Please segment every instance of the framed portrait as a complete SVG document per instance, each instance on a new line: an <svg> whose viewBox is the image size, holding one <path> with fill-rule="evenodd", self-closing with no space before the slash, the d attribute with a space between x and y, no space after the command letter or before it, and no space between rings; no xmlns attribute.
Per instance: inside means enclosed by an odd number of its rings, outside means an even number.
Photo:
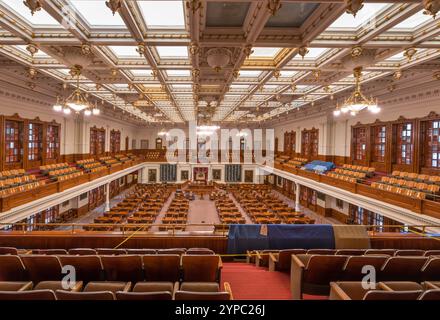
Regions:
<svg viewBox="0 0 440 320"><path fill-rule="evenodd" d="M212 173L213 180L221 180L221 169L214 169L213 168Z"/></svg>
<svg viewBox="0 0 440 320"><path fill-rule="evenodd" d="M185 180L184 181L188 180L189 176L189 171L187 170L182 170L181 173L181 180Z"/></svg>

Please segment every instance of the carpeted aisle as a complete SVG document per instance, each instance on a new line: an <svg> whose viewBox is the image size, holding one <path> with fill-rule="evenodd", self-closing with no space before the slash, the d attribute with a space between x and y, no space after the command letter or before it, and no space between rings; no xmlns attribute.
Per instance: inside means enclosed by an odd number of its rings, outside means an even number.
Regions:
<svg viewBox="0 0 440 320"><path fill-rule="evenodd" d="M224 263L222 273L222 282L228 282L230 283L233 295L235 300L285 300L290 299L290 282L289 275L279 272L270 272L263 268L258 268L253 265L244 263Z"/></svg>

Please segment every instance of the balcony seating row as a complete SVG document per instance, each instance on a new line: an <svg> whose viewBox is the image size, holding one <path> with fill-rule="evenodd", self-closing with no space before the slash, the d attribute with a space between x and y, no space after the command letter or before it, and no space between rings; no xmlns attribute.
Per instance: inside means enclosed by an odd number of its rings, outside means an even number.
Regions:
<svg viewBox="0 0 440 320"><path fill-rule="evenodd" d="M40 171L41 171L46 174L46 173L50 171L62 169L70 167L68 163L58 163L56 164L44 165L39 167Z"/></svg>
<svg viewBox="0 0 440 320"><path fill-rule="evenodd" d="M440 282L432 282L428 281L421 284L409 281L388 281L371 284L366 286L365 283L353 281L340 281L330 283L331 288L329 300L440 300Z"/></svg>
<svg viewBox="0 0 440 320"><path fill-rule="evenodd" d="M367 176L373 176L375 171L376 171L374 167L359 166L357 165L343 164L342 168L345 169L353 171L361 172L366 173Z"/></svg>
<svg viewBox="0 0 440 320"><path fill-rule="evenodd" d="M373 277L374 282L387 281L411 281L420 282L440 279L440 257L436 256L401 256L375 255L337 255L315 254L297 254L291 256L291 290L293 299L301 299L303 294L323 295L328 296L330 292L330 283L337 281L361 281L366 277L365 266L367 266L368 272Z"/></svg>
<svg viewBox="0 0 440 320"><path fill-rule="evenodd" d="M15 169L13 170L9 170L1 171L0 174L0 180L7 179L11 178L18 177L25 175L25 170L23 169Z"/></svg>
<svg viewBox="0 0 440 320"><path fill-rule="evenodd" d="M440 184L440 176L422 174L405 172L395 171L393 171L391 175L393 177L399 179L403 179L411 181L422 182L424 182L430 184Z"/></svg>
<svg viewBox="0 0 440 320"><path fill-rule="evenodd" d="M2 188L0 191L0 197L5 196L13 195L22 192L34 189L44 185L46 181L43 180L39 181L35 181L26 183L16 186L6 188Z"/></svg>
<svg viewBox="0 0 440 320"><path fill-rule="evenodd" d="M18 292L33 290L40 292L44 290L48 295L50 290L59 299L97 299L97 292L104 299L113 300L119 293L123 293L123 298L149 300L153 298L146 293L160 294L153 299L169 299L176 295L181 299L188 299L197 293L204 292L210 292L205 299L214 299L229 300L232 296L224 292L220 293L220 277L222 265L220 257L215 255L126 255L112 256L84 255L80 256L74 255L26 255L18 256L12 255L0 256L0 299L17 296L17 294L11 294L11 290ZM63 288L63 267L71 268L76 277L76 283L69 289ZM128 294L134 283L133 294ZM28 297L35 294L28 293Z"/></svg>
<svg viewBox="0 0 440 320"><path fill-rule="evenodd" d="M421 200L426 199L426 193L420 191L403 188L398 187L378 182L373 182L370 187L377 189L387 191L392 193L404 195L413 198Z"/></svg>
<svg viewBox="0 0 440 320"><path fill-rule="evenodd" d="M401 187L416 190L414 191L419 191L427 193L435 194L439 193L440 189L440 185L433 184L429 184L422 182L417 182L403 179L399 179L390 177L382 177L381 179L381 183L383 183L399 187Z"/></svg>

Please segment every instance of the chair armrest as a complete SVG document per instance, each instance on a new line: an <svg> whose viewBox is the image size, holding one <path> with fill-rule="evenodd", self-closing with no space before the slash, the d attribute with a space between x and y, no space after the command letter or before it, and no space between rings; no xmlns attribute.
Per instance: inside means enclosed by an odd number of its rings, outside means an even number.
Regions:
<svg viewBox="0 0 440 320"><path fill-rule="evenodd" d="M219 255L219 259L218 268L220 271L223 267L223 263L221 258Z"/></svg>
<svg viewBox="0 0 440 320"><path fill-rule="evenodd" d="M437 286L433 283L429 281L426 281L422 283L422 284L426 291L427 290L438 289L438 286Z"/></svg>
<svg viewBox="0 0 440 320"><path fill-rule="evenodd" d="M18 291L25 291L32 290L33 286L33 283L34 282L30 281L28 282L19 289Z"/></svg>
<svg viewBox="0 0 440 320"><path fill-rule="evenodd" d="M262 259L261 253L258 251L256 251L255 254L255 265L256 267L260 267L260 262Z"/></svg>
<svg viewBox="0 0 440 320"><path fill-rule="evenodd" d="M132 284L131 282L127 282L123 290L121 291L125 292L129 292L131 290Z"/></svg>
<svg viewBox="0 0 440 320"><path fill-rule="evenodd" d="M74 286L71 290L73 292L78 292L82 291L83 287L83 281L77 281Z"/></svg>
<svg viewBox="0 0 440 320"><path fill-rule="evenodd" d="M295 256L297 255L292 255L291 258L291 266L290 285L292 297L292 299L297 300L301 300L302 298L302 284L303 274L305 267L303 263Z"/></svg>
<svg viewBox="0 0 440 320"><path fill-rule="evenodd" d="M229 293L230 295L230 300L234 300L233 298L233 294L229 283L228 282L224 282L224 287L225 291Z"/></svg>
<svg viewBox="0 0 440 320"><path fill-rule="evenodd" d="M352 300L338 284L334 282L331 282L330 285L330 293L329 300Z"/></svg>
<svg viewBox="0 0 440 320"><path fill-rule="evenodd" d="M279 254L273 253L269 253L269 271L276 271L276 266L278 262L278 260Z"/></svg>

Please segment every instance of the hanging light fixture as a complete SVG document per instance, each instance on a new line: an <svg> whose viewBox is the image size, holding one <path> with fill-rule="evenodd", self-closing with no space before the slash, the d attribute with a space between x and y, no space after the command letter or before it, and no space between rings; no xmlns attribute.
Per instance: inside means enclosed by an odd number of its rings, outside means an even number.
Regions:
<svg viewBox="0 0 440 320"><path fill-rule="evenodd" d="M57 100L55 104L53 106L53 110L57 112L61 112L63 110L63 106L61 105L59 96L57 96Z"/></svg>
<svg viewBox="0 0 440 320"><path fill-rule="evenodd" d="M377 101L372 98L368 98L361 92L361 88L360 84L362 72L362 67L358 67L353 70L353 72L355 79L355 89L353 93L345 100L341 107L337 106L337 108L333 112L335 116L339 116L342 112L342 114L350 113L350 115L355 116L362 110L366 109L373 113L378 113L382 109L377 105Z"/></svg>

